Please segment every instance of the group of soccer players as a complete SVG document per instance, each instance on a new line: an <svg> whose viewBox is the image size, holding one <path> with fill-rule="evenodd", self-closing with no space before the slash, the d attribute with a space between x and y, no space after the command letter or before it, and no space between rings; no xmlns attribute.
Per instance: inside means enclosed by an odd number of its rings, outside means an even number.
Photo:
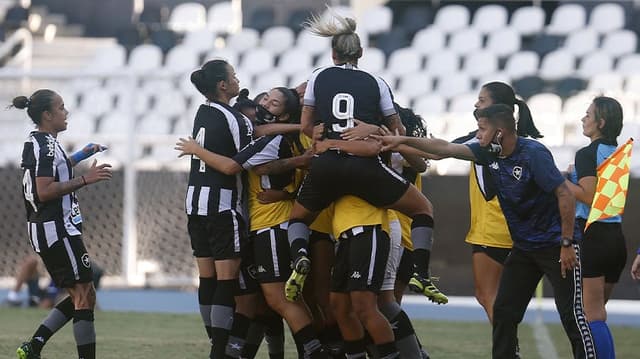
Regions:
<svg viewBox="0 0 640 359"><path fill-rule="evenodd" d="M596 97L582 120L584 133L592 144L579 152L568 182L556 167L548 149L527 137L540 138L527 107L506 83L492 82L482 86L474 113L479 129L452 142L428 138L420 117L393 102L391 90L383 80L356 66L363 51L352 18L312 18L307 25L311 33L332 38L332 57L335 65L318 69L298 88L275 87L251 100L246 90L241 91L232 65L223 60L210 60L191 74L191 82L206 99L196 114L191 138L181 138L175 148L192 159L185 202L189 235L199 274L198 297L202 319L211 343L210 358L254 358L263 337L267 339L270 358L284 358L284 319L290 327L300 358L428 358L400 304L406 286L442 305L449 299L432 284L428 266L433 242L433 206L421 192L420 173L427 169L426 159L453 157L472 161L470 184L472 222L467 241L472 245L475 294L493 325L493 358L518 358L517 328L539 279L544 275L551 280L560 315L576 358L614 357L613 341L607 326L604 306L627 258L619 217L592 224L583 236L585 209L595 192L596 166L614 151L622 125L622 107L612 98ZM47 89L15 99L14 106L26 109L39 130L31 134L23 152L24 190L32 246L42 257L56 284L69 290L70 296L57 305L29 341L18 348L19 359L38 358L45 342L72 317L80 359L95 358L95 332L93 328L95 293L90 278L91 264L80 237L81 219L74 190L112 177L108 165L93 165L84 176L73 178L72 166L105 148L92 144L68 157L56 140L57 133L65 130L67 112L59 95Z"/></svg>

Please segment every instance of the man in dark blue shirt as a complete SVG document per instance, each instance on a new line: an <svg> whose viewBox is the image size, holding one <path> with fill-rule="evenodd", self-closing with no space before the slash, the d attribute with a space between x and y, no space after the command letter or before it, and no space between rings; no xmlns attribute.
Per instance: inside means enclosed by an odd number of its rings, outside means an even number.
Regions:
<svg viewBox="0 0 640 359"><path fill-rule="evenodd" d="M506 261L494 307L493 332L493 358L517 358L517 330L536 287L543 275L549 279L552 285L557 308L566 332L570 340L575 358L596 358L592 336L583 311L582 302L581 272L579 262L579 247L574 237L574 222L575 198L565 183L566 179L555 166L552 155L546 147L534 140L517 137L513 112L507 105L493 105L477 112L478 123L477 144L454 144L443 140L397 136L376 137L384 143L383 151L407 145L422 151L444 157L453 157L487 165L514 243L512 251Z"/></svg>

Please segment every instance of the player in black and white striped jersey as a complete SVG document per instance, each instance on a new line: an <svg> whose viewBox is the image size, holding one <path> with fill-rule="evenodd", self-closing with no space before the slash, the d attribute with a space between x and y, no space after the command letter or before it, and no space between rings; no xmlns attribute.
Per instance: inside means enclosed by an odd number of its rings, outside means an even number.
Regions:
<svg viewBox="0 0 640 359"><path fill-rule="evenodd" d="M238 310L233 310L237 303L234 297L240 295L239 280L242 250L246 250L247 229L243 198L244 181L242 174L228 175L211 168L196 156L192 156L185 203L186 212L188 216L188 227L193 253L196 258L200 279L198 294L202 318L212 343L210 357L224 358L227 350L235 350L226 346L235 340L231 332L246 332L250 321L250 313L241 313L243 305L238 305ZM191 74L191 81L206 98L206 103L200 106L195 117L192 136L199 144L213 152L231 157L252 141L253 129L250 120L229 105L229 101L239 93L239 82L232 66L223 60L210 60ZM233 358L238 356L230 352Z"/></svg>
<svg viewBox="0 0 640 359"><path fill-rule="evenodd" d="M111 178L110 165L93 163L86 174L74 178L73 168L77 163L106 148L97 144L89 144L71 156L67 155L57 139L58 134L66 130L68 112L60 95L48 89L40 89L28 98L24 96L16 97L13 101L13 106L19 109L27 109L27 113L37 127L36 131L31 132L25 142L22 154L23 181L23 193L27 215L28 232L31 245L41 257L56 286L67 289L70 295L57 304L35 332L31 340L22 344L17 350L18 358L40 358L40 352L49 338L73 318L73 329L79 357L87 359L95 359L95 333L94 322L95 292L91 261L82 240L82 218L75 193L79 188Z"/></svg>

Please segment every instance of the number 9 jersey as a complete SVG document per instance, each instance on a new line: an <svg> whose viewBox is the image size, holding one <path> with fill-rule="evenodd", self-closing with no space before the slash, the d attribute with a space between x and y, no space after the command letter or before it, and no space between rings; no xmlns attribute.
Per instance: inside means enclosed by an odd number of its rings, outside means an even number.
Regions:
<svg viewBox="0 0 640 359"><path fill-rule="evenodd" d="M389 87L382 79L356 67L350 63L317 69L311 76L308 82L304 99L304 105L315 108L317 118L324 122L326 137L340 140L339 133L354 126L354 118L371 124L380 125L383 118L392 115L396 112Z"/></svg>

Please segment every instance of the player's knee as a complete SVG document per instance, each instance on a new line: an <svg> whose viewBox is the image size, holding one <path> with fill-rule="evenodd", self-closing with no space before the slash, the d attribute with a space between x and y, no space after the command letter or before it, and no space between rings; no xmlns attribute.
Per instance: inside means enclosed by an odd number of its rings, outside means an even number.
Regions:
<svg viewBox="0 0 640 359"><path fill-rule="evenodd" d="M495 300L495 295L492 295L482 290L476 289L475 292L475 297L478 302L483 308L488 309L492 308Z"/></svg>

